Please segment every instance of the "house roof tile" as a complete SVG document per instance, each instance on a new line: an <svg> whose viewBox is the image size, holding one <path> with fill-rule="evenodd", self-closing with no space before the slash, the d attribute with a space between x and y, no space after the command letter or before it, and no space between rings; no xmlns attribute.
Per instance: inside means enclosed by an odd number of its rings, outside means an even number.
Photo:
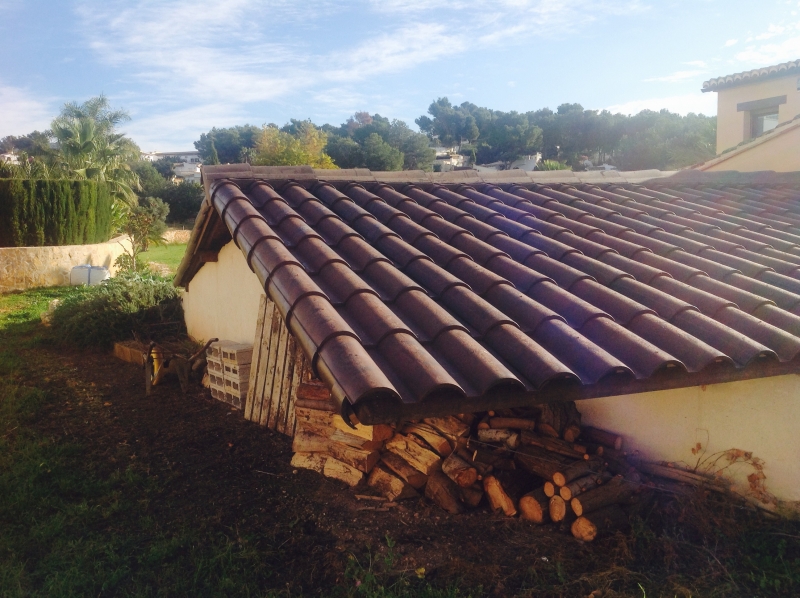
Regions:
<svg viewBox="0 0 800 598"><path fill-rule="evenodd" d="M727 177L657 179L647 184L627 184L622 172L614 184L580 182L544 184L522 173L509 178L436 177L423 174L317 171L304 167L266 169L231 166L204 169L208 195L176 282L186 286L200 267L200 249L217 249L233 238L320 376L346 411L353 410L367 424L428 413L460 412L478 407L638 392L795 371L800 352L800 187L778 178L777 185L751 184ZM779 215L779 228L767 221Z"/></svg>
<svg viewBox="0 0 800 598"><path fill-rule="evenodd" d="M715 91L746 84L771 78L779 77L800 72L800 59L765 67L736 73L730 75L713 78L704 82L701 91L706 92Z"/></svg>

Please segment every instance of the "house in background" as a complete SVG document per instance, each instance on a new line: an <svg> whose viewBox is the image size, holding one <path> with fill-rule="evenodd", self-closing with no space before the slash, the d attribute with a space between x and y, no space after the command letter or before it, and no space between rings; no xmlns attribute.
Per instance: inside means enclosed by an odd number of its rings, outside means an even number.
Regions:
<svg viewBox="0 0 800 598"><path fill-rule="evenodd" d="M184 182L201 183L201 178L200 167L203 162L198 151L179 151L177 152L142 152L141 159L153 162L163 158L173 158L173 163L172 170L175 183Z"/></svg>
<svg viewBox="0 0 800 598"><path fill-rule="evenodd" d="M800 113L800 59L790 62L716 78L704 82L702 92L718 92L717 127L717 150L718 156L694 168L698 170L730 170L747 171L770 170L785 172L800 171L800 120L795 120Z"/></svg>

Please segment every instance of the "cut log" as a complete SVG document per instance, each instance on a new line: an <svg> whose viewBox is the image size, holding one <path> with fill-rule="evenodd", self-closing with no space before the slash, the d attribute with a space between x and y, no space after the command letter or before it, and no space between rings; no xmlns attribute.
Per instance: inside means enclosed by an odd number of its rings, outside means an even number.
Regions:
<svg viewBox="0 0 800 598"><path fill-rule="evenodd" d="M328 456L324 453L297 452L293 454L290 464L292 467L312 470L318 473L322 473Z"/></svg>
<svg viewBox="0 0 800 598"><path fill-rule="evenodd" d="M381 459L382 463L389 469L413 487L417 489L422 489L427 482L428 476L420 472L412 466L400 456L391 452L385 452Z"/></svg>
<svg viewBox="0 0 800 598"><path fill-rule="evenodd" d="M336 429L330 434L329 438L333 441L364 450L371 451L380 450L384 445L384 441L372 440L367 440L362 437L349 434L340 430Z"/></svg>
<svg viewBox="0 0 800 598"><path fill-rule="evenodd" d="M348 464L331 457L329 457L326 461L322 472L324 476L339 480L351 486L356 486L364 479L364 473Z"/></svg>
<svg viewBox="0 0 800 598"><path fill-rule="evenodd" d="M477 481L478 474L477 470L466 461L453 452L442 463L442 471L460 487L469 487Z"/></svg>
<svg viewBox="0 0 800 598"><path fill-rule="evenodd" d="M558 492L559 488L551 481L546 481L543 487L543 491L548 498L560 493Z"/></svg>
<svg viewBox="0 0 800 598"><path fill-rule="evenodd" d="M544 404L539 406L539 414L536 429L542 435L554 438L564 438L570 442L574 441L580 433L581 429L580 424L580 414L577 409L574 402L560 402Z"/></svg>
<svg viewBox="0 0 800 598"><path fill-rule="evenodd" d="M507 495L498 479L493 476L487 476L483 481L483 485L491 507L493 511L502 510L506 516L510 517L516 515L517 511L512 499Z"/></svg>
<svg viewBox="0 0 800 598"><path fill-rule="evenodd" d="M381 457L377 451L367 451L346 445L315 434L301 431L295 435L292 446L293 452L317 452L326 453L335 458L368 474Z"/></svg>
<svg viewBox="0 0 800 598"><path fill-rule="evenodd" d="M465 488L460 488L460 498L468 507L474 508L478 506L483 498L484 492L483 487L481 483L476 482L475 484Z"/></svg>
<svg viewBox="0 0 800 598"><path fill-rule="evenodd" d="M379 464L371 472L368 479L367 484L381 494L391 501L401 500L420 496L417 492L410 484L391 473L385 468Z"/></svg>
<svg viewBox="0 0 800 598"><path fill-rule="evenodd" d="M528 431L521 432L521 443L541 447L548 451L556 453L576 459L588 459L589 457L584 446L558 439L544 436Z"/></svg>
<svg viewBox="0 0 800 598"><path fill-rule="evenodd" d="M447 437L450 437L454 439L465 435L469 433L470 427L451 415L443 418L425 418L423 421L427 424L432 426Z"/></svg>
<svg viewBox="0 0 800 598"><path fill-rule="evenodd" d="M597 488L601 480L597 474L591 474L574 480L563 486L559 490L559 494L565 501L569 502L573 498L590 490Z"/></svg>
<svg viewBox="0 0 800 598"><path fill-rule="evenodd" d="M490 429L489 420L490 419L488 415L485 415L480 421L477 425L477 429L479 430L486 429Z"/></svg>
<svg viewBox="0 0 800 598"><path fill-rule="evenodd" d="M569 463L569 461L560 456L533 446L521 446L516 452L514 456L516 462L526 471L546 480L552 479L553 475L558 472L563 470Z"/></svg>
<svg viewBox="0 0 800 598"><path fill-rule="evenodd" d="M307 409L335 414L338 410L337 406L332 402L314 401L296 398L294 404L297 409Z"/></svg>
<svg viewBox="0 0 800 598"><path fill-rule="evenodd" d="M479 429L477 433L478 439L479 441L487 443L502 444L511 449L515 449L519 444L519 434L507 429Z"/></svg>
<svg viewBox="0 0 800 598"><path fill-rule="evenodd" d="M602 485L579 496L571 499L570 504L573 512L579 517L597 510L612 504L618 504L629 499L636 489L635 485L624 480L621 476L617 476L604 485Z"/></svg>
<svg viewBox="0 0 800 598"><path fill-rule="evenodd" d="M458 486L448 477L440 471L434 471L430 476L427 484L425 488L425 496L446 511L452 514L462 513L464 509L460 499L460 494Z"/></svg>
<svg viewBox="0 0 800 598"><path fill-rule="evenodd" d="M599 536L609 534L619 530L627 529L630 526L628 517L622 509L617 505L610 505L606 507L577 518L571 525L571 532L574 537L585 542L590 542Z"/></svg>
<svg viewBox="0 0 800 598"><path fill-rule="evenodd" d="M425 449L421 447L410 439L400 434L396 434L393 438L386 443L385 448L401 457L416 469L426 475L429 475L434 472L441 469L441 458L432 451Z"/></svg>
<svg viewBox="0 0 800 598"><path fill-rule="evenodd" d="M589 459L576 461L570 464L564 469L553 474L552 479L555 484L560 487L588 474L599 472L602 467L602 462L596 459Z"/></svg>
<svg viewBox="0 0 800 598"><path fill-rule="evenodd" d="M526 430L534 430L536 426L536 422L534 420L521 418L507 417L495 417L488 420L489 427L493 429L503 429Z"/></svg>
<svg viewBox="0 0 800 598"><path fill-rule="evenodd" d="M521 497L519 501L520 518L540 524L549 520L549 498L541 487Z"/></svg>
<svg viewBox="0 0 800 598"><path fill-rule="evenodd" d="M482 479L482 476L487 475L493 470L492 465L476 460L477 454L476 450L471 451L463 447L456 448L455 454L465 461L477 470L478 475L478 479Z"/></svg>
<svg viewBox="0 0 800 598"><path fill-rule="evenodd" d="M584 427L581 432L581 439L600 444L604 446L618 451L622 449L623 445L623 437L614 433L604 430L592 427Z"/></svg>
<svg viewBox="0 0 800 598"><path fill-rule="evenodd" d="M448 440L439 434L436 429L426 424L407 424L402 431L405 434L414 434L423 440L437 453L442 457L446 457L451 454L452 448Z"/></svg>
<svg viewBox="0 0 800 598"><path fill-rule="evenodd" d="M463 423L468 426L472 426L476 417L473 413L466 413L462 414L459 414L455 416Z"/></svg>
<svg viewBox="0 0 800 598"><path fill-rule="evenodd" d="M676 468L647 462L640 462L638 468L643 472L652 475L696 486L709 486L715 489L730 489L730 484L722 479Z"/></svg>
<svg viewBox="0 0 800 598"><path fill-rule="evenodd" d="M567 504L560 496L556 495L549 499L548 508L549 514L552 521L557 522L564 520L567 514Z"/></svg>
<svg viewBox="0 0 800 598"><path fill-rule="evenodd" d="M296 398L298 399L316 401L331 401L331 394L329 389L320 381L310 381L308 382L301 382L298 386L296 393Z"/></svg>

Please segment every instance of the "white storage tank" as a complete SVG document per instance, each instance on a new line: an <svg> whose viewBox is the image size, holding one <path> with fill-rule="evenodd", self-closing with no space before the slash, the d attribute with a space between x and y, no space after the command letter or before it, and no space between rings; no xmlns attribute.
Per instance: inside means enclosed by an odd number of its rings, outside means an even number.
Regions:
<svg viewBox="0 0 800 598"><path fill-rule="evenodd" d="M92 266L87 264L73 267L70 272L70 286L91 285L96 285L109 278L110 278L110 272L106 267L100 266Z"/></svg>

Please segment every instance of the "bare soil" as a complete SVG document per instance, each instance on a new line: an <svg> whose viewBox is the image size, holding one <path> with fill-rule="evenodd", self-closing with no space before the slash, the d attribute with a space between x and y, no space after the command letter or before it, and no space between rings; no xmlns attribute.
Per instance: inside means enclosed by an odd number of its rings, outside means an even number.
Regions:
<svg viewBox="0 0 800 598"><path fill-rule="evenodd" d="M81 353L44 346L36 349L40 377L36 384L63 399L50 402L45 415L34 424L43 435L79 441L86 451L86 459L102 478L129 466L142 475L157 480L161 491L148 505L148 514L156 520L165 518L190 526L211 526L230 538L247 539L273 566L263 588L286 591L290 595L329 595L333 587L355 583L347 570L369 570L378 559L384 564L383 579L422 578L437 587L460 587L463 595L588 596L620 596L701 595L739 595L734 582L728 585L727 569L716 555L704 555L687 530L685 548L671 540L665 548L649 525L663 526L663 518L680 518L680 508L660 505L653 498L634 508L634 531L583 544L572 538L565 526L540 526L480 509L465 515L450 516L424 498L406 501L388 513L358 510L375 504L356 500L352 489L313 472L290 468L291 439L244 420L241 412L212 399L208 391L196 386L184 397L175 379L155 388L153 395L145 399L142 369L100 352ZM687 569L682 550L695 562L696 570Z"/></svg>

